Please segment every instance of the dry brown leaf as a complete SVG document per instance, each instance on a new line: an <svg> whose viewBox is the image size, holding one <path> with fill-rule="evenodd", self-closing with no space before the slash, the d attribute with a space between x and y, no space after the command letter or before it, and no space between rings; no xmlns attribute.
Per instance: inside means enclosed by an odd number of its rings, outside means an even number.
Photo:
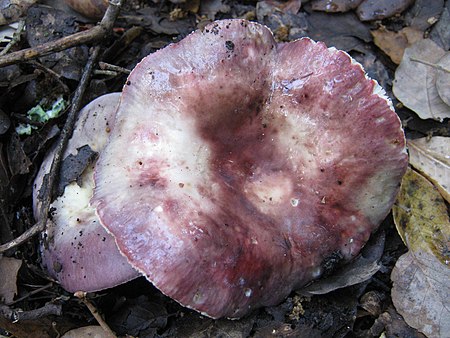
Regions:
<svg viewBox="0 0 450 338"><path fill-rule="evenodd" d="M423 138L412 140L408 140L408 145L411 165L413 166L434 183L444 198L450 203L450 138L437 136L428 140L427 138Z"/></svg>
<svg viewBox="0 0 450 338"><path fill-rule="evenodd" d="M397 32L389 31L383 26L379 27L381 28L370 32L374 38L374 43L385 53L389 56L394 63L399 64L402 60L405 48L418 41L423 39L423 32L413 28L409 27L404 27L401 31Z"/></svg>
<svg viewBox="0 0 450 338"><path fill-rule="evenodd" d="M417 42L410 47L406 48L401 62L395 73L395 78L393 88L394 95L406 106L418 114L421 119L432 119L441 121L445 118L450 117L450 107L441 98L436 87L438 68L436 65L447 52L441 48L430 39L425 39Z"/></svg>
<svg viewBox="0 0 450 338"><path fill-rule="evenodd" d="M13 301L14 297L17 293L17 274L21 266L22 261L14 258L4 257L0 256L0 300L6 303L9 303Z"/></svg>
<svg viewBox="0 0 450 338"><path fill-rule="evenodd" d="M445 202L437 190L428 180L418 173L409 169L402 182L402 186L396 203L393 209L395 224L409 251L398 260L390 276L393 282L392 295L392 300L397 310L404 318L407 323L429 337L445 337L450 331L450 306L448 301L450 297L450 256L449 252L450 240L450 222Z"/></svg>

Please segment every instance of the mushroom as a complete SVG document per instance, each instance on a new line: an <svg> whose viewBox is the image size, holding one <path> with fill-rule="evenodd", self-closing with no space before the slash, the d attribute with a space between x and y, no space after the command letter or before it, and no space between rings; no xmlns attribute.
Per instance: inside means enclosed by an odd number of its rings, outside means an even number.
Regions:
<svg viewBox="0 0 450 338"><path fill-rule="evenodd" d="M144 58L130 74L117 111L115 126L95 168L95 189L91 201L103 225L115 238L120 251L128 258L129 262L160 290L181 304L213 318L238 318L259 307L276 305L289 294L322 274L326 262L337 257L346 262L356 256L371 234L390 211L407 165L404 136L399 119L380 86L366 76L361 66L346 53L305 38L289 43L277 44L269 30L260 24L237 19L214 22L175 43Z"/></svg>
<svg viewBox="0 0 450 338"><path fill-rule="evenodd" d="M47 223L47 229L41 243L42 264L53 278L57 279L64 288L70 292L81 291L91 292L113 287L135 278L140 274L129 265L126 258L121 255L112 236L101 226L94 209L89 206L89 201L93 188L93 172L95 162L86 168L77 182L73 182L65 187L64 194L56 199L51 205L51 214ZM99 152L104 146L113 123L115 113L121 93L112 93L100 97L93 101L81 110L75 129L65 151L64 157L77 154L77 149L87 144L94 151ZM55 146L46 156L34 183L33 198L33 203L35 218L39 220L41 216L39 195L45 175L49 172L55 149Z"/></svg>

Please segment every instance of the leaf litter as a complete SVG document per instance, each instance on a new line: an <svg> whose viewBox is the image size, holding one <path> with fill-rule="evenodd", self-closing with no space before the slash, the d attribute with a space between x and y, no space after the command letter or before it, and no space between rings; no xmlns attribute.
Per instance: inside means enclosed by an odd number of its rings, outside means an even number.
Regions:
<svg viewBox="0 0 450 338"><path fill-rule="evenodd" d="M412 44L422 39L424 32L410 27L406 27L401 30L397 32L387 30L385 26L382 26L376 30L372 30L371 33L374 38L374 43L385 53L389 56L394 63L399 64L403 58L404 50Z"/></svg>
<svg viewBox="0 0 450 338"><path fill-rule="evenodd" d="M448 53L430 39L425 39L415 43L410 47L405 49L402 61L396 71L393 89L394 95L406 106L418 114L421 119L434 119L441 122L444 118L450 118L450 107L442 100L436 87L439 71L436 66Z"/></svg>
<svg viewBox="0 0 450 338"><path fill-rule="evenodd" d="M144 323L154 318L162 318L149 328L152 335L197 337L202 333L213 335L229 335L239 337L277 335L282 337L307 335L312 336L342 336L352 331L354 335L363 337L368 333L418 337L422 336L406 325L389 303L389 274L397 258L404 250L393 233L389 233L382 257L372 260L374 276L353 287L348 281L340 284L345 287L324 295L302 298L295 294L277 307L264 309L238 322L211 321L178 306L138 280L127 285L94 295L94 300L112 326L128 323L128 328L136 327L136 336L146 331ZM378 42L373 43L371 33L383 30L406 36L406 44L397 47L390 41L390 48L396 48L394 60L401 61L401 52L415 41L408 36L411 29L427 33L441 48L448 49L448 1L445 8L442 1L430 3L417 0L402 13L379 21L360 22L353 7L345 14L317 13L308 1L289 1L284 9L280 4L286 3L271 1L257 2L266 4L266 15L254 4L204 0L193 6L170 2L142 5L135 1L126 9L118 23L117 37L132 24L144 28L144 32L127 46L128 52L109 51L110 61L131 70L142 56L182 37L209 20L233 17L257 18L272 27L281 41L307 36L348 51L368 68L373 68L375 76L389 91L395 68L375 46L391 57L391 53ZM30 195L29 185L43 153L58 130L63 115L41 126L28 137L17 137L10 126L4 132L4 140L13 140L3 143L2 166L1 217L7 220L8 226L2 227L1 238L3 243L11 239L14 231L14 236L24 231L14 216L30 214L29 203L24 203ZM1 119L14 128L26 116L26 112L49 92L62 93L57 81L51 82L52 90L48 85L49 73L36 73L32 65L12 66L13 75L1 78L4 67L0 69L0 87L7 89L0 93L0 108L6 116ZM76 300L55 285L53 289L44 299L64 303L67 310L62 316L56 317L54 328L61 333L84 325L93 319ZM17 275L8 272L8 278L14 281L19 295L27 294L29 283L45 284L48 280L39 270L34 244L20 246L19 254L25 255L30 263L21 270L28 270L28 276L17 279ZM69 54L61 59L43 58L39 61L58 74L71 89L80 72L78 65ZM98 75L93 80L100 86L95 89L96 95L119 90L126 79L122 76L109 77ZM418 121L421 127L405 130L409 133L423 137L430 134L449 135L448 128L443 124ZM93 24L77 15L76 21L66 18L57 22L60 27L51 28L56 32L61 28L76 31ZM57 336L44 317L30 322L28 327L44 336ZM358 301L366 303L371 290L376 290L379 308L370 314L359 312ZM436 72L436 92L445 103L445 85L438 85L440 72ZM45 21L56 15L41 8L39 14ZM55 7L62 9L57 15L74 15L73 11L66 11L59 1ZM35 307L42 306L43 302L31 298L28 304ZM410 110L399 106L400 116L409 116ZM393 225L388 218L384 225L385 230L391 229ZM350 272L343 276L350 280L358 280ZM325 288L334 288L334 282L325 283ZM0 327L11 327L0 318ZM410 79L396 80L407 85ZM125 317L116 316L120 313L133 314ZM152 303L157 301L159 305L149 305L147 299ZM27 308L27 303L21 302L19 306ZM143 309L150 309L150 313L142 313ZM416 310L415 315L420 315L422 310ZM38 24L29 20L29 26ZM142 299L142 292L149 297ZM178 18L174 13L182 13ZM438 115L437 121L444 119ZM430 64L439 65L439 61Z"/></svg>
<svg viewBox="0 0 450 338"><path fill-rule="evenodd" d="M391 277L393 282L392 295L392 300L397 310L405 319L408 324L422 332L428 337L444 337L450 330L450 310L448 302L450 298L450 286L448 282L450 278L450 222L447 207L444 200L434 186L418 173L410 169L404 177L399 195L393 210L395 223L400 235L410 251L399 258L392 272Z"/></svg>
<svg viewBox="0 0 450 338"><path fill-rule="evenodd" d="M408 145L410 157L410 164L414 167L430 180L437 187L444 198L450 203L450 138L448 137L435 136L429 139L427 138L421 138L408 141Z"/></svg>
<svg viewBox="0 0 450 338"><path fill-rule="evenodd" d="M20 268L22 264L21 260L15 258L5 257L0 256L0 301L7 303L11 303L14 299L18 292L17 289L17 275Z"/></svg>

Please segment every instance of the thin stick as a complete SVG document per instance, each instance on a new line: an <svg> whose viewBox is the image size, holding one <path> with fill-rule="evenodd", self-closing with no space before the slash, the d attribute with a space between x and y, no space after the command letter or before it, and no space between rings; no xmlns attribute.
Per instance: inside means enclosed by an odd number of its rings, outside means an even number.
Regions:
<svg viewBox="0 0 450 338"><path fill-rule="evenodd" d="M108 335L108 336L113 337L117 337L104 320L96 308L86 297L87 293L82 291L76 291L74 295L80 299L86 306L97 321L98 323Z"/></svg>
<svg viewBox="0 0 450 338"><path fill-rule="evenodd" d="M10 306L15 304L33 295L41 292L53 286L53 283L49 283L45 285L34 290L30 292L24 296L17 299L11 302L5 304L5 305Z"/></svg>
<svg viewBox="0 0 450 338"><path fill-rule="evenodd" d="M61 80L61 76L57 73L50 69L46 67L40 63L36 61L31 61L30 64L46 73L52 77L62 88L65 94L69 94L70 92L69 87Z"/></svg>
<svg viewBox="0 0 450 338"><path fill-rule="evenodd" d="M90 79L91 74L100 52L100 46L96 46L93 51L87 63L78 86L75 92L72 105L67 117L66 122L60 136L59 141L47 180L47 185L42 202L41 211L41 218L38 222L28 229L18 237L11 241L0 246L0 254L25 242L45 229L48 217L48 212L52 198L52 192L59 170L62 155L68 140L71 136L78 112L81 107L81 101ZM122 4L122 0L110 0L110 4L100 25L108 27L112 30L113 24L118 14L120 7Z"/></svg>
<svg viewBox="0 0 450 338"><path fill-rule="evenodd" d="M82 77L74 95L74 99L63 129L59 138L59 140L48 176L47 185L42 203L40 212L42 225L44 231L48 216L48 211L52 201L52 191L57 179L59 172L60 165L66 145L72 134L75 122L81 107L82 98L88 86L91 74L100 52L100 46L96 46L93 51L84 70ZM50 233L50 237L52 237L51 232Z"/></svg>
<svg viewBox="0 0 450 338"><path fill-rule="evenodd" d="M25 49L5 55L0 57L0 67L2 67L20 62L27 61L33 59L70 48L79 45L97 41L102 39L110 33L112 29L121 7L123 0L109 0L109 6L100 24L93 27L87 30L70 35L57 40L48 42L32 48Z"/></svg>
<svg viewBox="0 0 450 338"><path fill-rule="evenodd" d="M107 70L111 71L120 72L126 74L130 74L131 72L130 70L122 67L111 64L104 62L99 62L99 65L102 70Z"/></svg>
<svg viewBox="0 0 450 338"><path fill-rule="evenodd" d="M25 27L25 20L20 20L18 26L18 27L14 33L13 34L12 40L0 51L0 56L5 55L16 43L20 41L21 37L21 35Z"/></svg>
<svg viewBox="0 0 450 338"><path fill-rule="evenodd" d="M51 303L46 303L43 307L36 309L27 311L23 311L19 309L12 309L5 305L0 305L0 313L4 318L8 319L14 323L25 320L34 320L45 317L50 315L54 315L59 316L62 314L62 305L55 304Z"/></svg>

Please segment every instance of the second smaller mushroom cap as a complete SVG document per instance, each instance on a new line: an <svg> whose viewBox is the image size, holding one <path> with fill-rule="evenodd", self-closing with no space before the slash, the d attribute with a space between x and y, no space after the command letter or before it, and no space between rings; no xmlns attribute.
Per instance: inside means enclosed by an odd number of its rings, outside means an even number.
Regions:
<svg viewBox="0 0 450 338"><path fill-rule="evenodd" d="M116 286L139 276L138 272L132 268L118 250L114 239L101 225L93 208L88 205L93 189L93 172L95 161L87 166L77 182L72 182L65 187L63 195L57 198L51 205L47 229L41 243L42 263L50 275L59 281L64 289L71 292L80 291L92 292ZM95 152L101 151L107 140L110 130L114 123L116 108L120 98L120 93L110 93L102 96L93 101L81 110L72 137L68 143L64 156L66 159L69 155L76 156L78 148L87 145ZM45 176L49 171L55 151L54 147L47 155L34 182L33 203L35 218L40 219L40 209L41 203L38 196Z"/></svg>

